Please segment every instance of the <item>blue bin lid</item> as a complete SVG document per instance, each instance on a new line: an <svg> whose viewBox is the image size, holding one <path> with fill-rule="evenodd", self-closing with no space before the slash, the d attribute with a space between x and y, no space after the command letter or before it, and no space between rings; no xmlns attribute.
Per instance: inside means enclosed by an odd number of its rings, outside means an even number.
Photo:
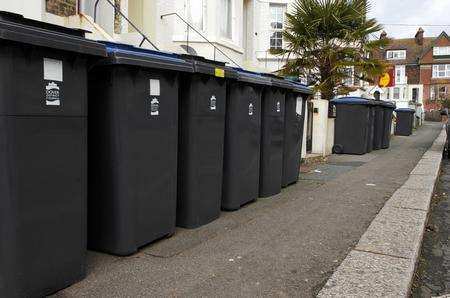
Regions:
<svg viewBox="0 0 450 298"><path fill-rule="evenodd" d="M399 108L394 110L396 111L394 112L407 113L413 113L417 112L413 109L409 108Z"/></svg>
<svg viewBox="0 0 450 298"><path fill-rule="evenodd" d="M373 100L369 100L361 97L342 97L344 98L333 99L331 102L332 104L337 105L374 105Z"/></svg>
<svg viewBox="0 0 450 298"><path fill-rule="evenodd" d="M237 80L240 81L248 83L256 84L261 85L271 86L271 84L272 84L270 79L261 75L261 73L254 72L242 69L243 68L233 68L237 73Z"/></svg>
<svg viewBox="0 0 450 298"><path fill-rule="evenodd" d="M207 59L205 57L186 54L181 54L180 57L193 66L194 72L199 73L205 74L222 78L237 79L237 74L236 70L231 67L226 66L225 62Z"/></svg>
<svg viewBox="0 0 450 298"><path fill-rule="evenodd" d="M388 101L383 101L384 108L385 107L390 109L394 109L396 108L396 104L392 102Z"/></svg>
<svg viewBox="0 0 450 298"><path fill-rule="evenodd" d="M290 80L286 80L293 86L292 89L295 93L296 92L304 94L312 95L313 94L312 89L304 84L300 83L301 82Z"/></svg>
<svg viewBox="0 0 450 298"><path fill-rule="evenodd" d="M284 89L288 89L292 90L293 86L291 85L289 81L286 80L282 77L269 73L261 73L261 75L270 79L272 83L272 86L277 87Z"/></svg>
<svg viewBox="0 0 450 298"><path fill-rule="evenodd" d="M105 45L109 58L102 63L109 64L117 64L139 66L151 68L187 72L193 72L192 65L184 60L177 54L141 48L126 44L109 42L105 41L99 41Z"/></svg>

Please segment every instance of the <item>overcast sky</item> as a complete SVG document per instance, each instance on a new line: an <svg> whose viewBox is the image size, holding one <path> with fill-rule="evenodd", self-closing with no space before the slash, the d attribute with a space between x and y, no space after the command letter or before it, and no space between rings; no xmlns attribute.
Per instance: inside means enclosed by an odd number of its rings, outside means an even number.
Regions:
<svg viewBox="0 0 450 298"><path fill-rule="evenodd" d="M413 37L417 31L418 27L423 24L430 25L450 25L450 0L370 0L372 9L369 15L376 18L379 23L386 24L414 24L415 26L408 27L400 26L393 26L385 25L385 30L390 37L403 38ZM442 26L436 27L422 26L425 32L425 36L436 36L444 30L450 34L450 26Z"/></svg>

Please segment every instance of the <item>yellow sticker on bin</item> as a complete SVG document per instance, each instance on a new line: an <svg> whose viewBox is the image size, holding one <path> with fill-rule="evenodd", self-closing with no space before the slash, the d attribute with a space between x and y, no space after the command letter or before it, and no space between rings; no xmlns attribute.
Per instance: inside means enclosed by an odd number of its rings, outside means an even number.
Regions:
<svg viewBox="0 0 450 298"><path fill-rule="evenodd" d="M218 77L224 78L225 77L225 73L224 69L216 68L215 69L215 76Z"/></svg>

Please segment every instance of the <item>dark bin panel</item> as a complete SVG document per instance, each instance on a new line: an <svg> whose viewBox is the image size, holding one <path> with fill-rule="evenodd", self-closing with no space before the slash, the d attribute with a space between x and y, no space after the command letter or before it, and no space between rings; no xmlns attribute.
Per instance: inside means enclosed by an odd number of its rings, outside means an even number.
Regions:
<svg viewBox="0 0 450 298"><path fill-rule="evenodd" d="M261 141L260 181L259 193L260 197L268 197L278 194L281 190L283 166L284 127L285 103L285 97L288 90L292 89L290 83L274 76L267 76L271 78L272 86L268 86L264 88L262 100L262 118Z"/></svg>
<svg viewBox="0 0 450 298"><path fill-rule="evenodd" d="M90 110L89 133L90 139L89 160L89 221L88 246L92 249L120 255L128 255L136 252L139 248L160 238L174 233L176 221L177 155L178 147L178 103L179 71L192 71L192 66L174 55L169 55L122 45L107 43L109 56L90 72Z"/></svg>
<svg viewBox="0 0 450 298"><path fill-rule="evenodd" d="M334 100L330 103L336 105L335 137L333 149L333 152L339 154L363 154L367 153L368 139L370 136L370 132L368 132L371 128L370 112L372 103L367 99L356 97L348 97Z"/></svg>
<svg viewBox="0 0 450 298"><path fill-rule="evenodd" d="M282 186L285 187L298 181L300 168L304 119L304 112L307 96L311 94L311 90L305 86L295 82L292 82L293 90L288 92L286 96L285 109L285 124L283 158L283 165ZM297 114L297 104L301 105L300 111L302 111L301 114Z"/></svg>
<svg viewBox="0 0 450 298"><path fill-rule="evenodd" d="M222 209L227 210L237 210L243 205L258 198L259 190L259 182L261 127L261 101L262 91L265 85L270 85L270 80L261 76L261 75L241 70L238 70L238 79L229 83L227 90L226 123L224 161Z"/></svg>
<svg viewBox="0 0 450 298"><path fill-rule="evenodd" d="M85 276L87 197L87 69L87 53L106 56L105 48L100 44L60 32L46 30L47 24L33 21L34 27L26 26L11 19L6 21L0 17L0 124L0 229L0 297L39 297L51 294L80 280ZM58 47L60 41L72 44L70 48Z"/></svg>
<svg viewBox="0 0 450 298"><path fill-rule="evenodd" d="M373 150L378 150L382 148L383 135L384 125L384 112L383 103L380 101L373 101L374 107L373 106L374 112L374 123L373 146Z"/></svg>
<svg viewBox="0 0 450 298"><path fill-rule="evenodd" d="M374 147L374 143L375 125L375 106L372 101L370 101L369 106L369 116L368 129L366 133L367 137L367 142L366 153L369 153L373 151Z"/></svg>
<svg viewBox="0 0 450 298"><path fill-rule="evenodd" d="M395 108L396 107L394 103L388 102L384 102L383 110L384 114L383 134L382 143L382 149L386 149L390 147L390 143L392 124L392 120L393 112Z"/></svg>
<svg viewBox="0 0 450 298"><path fill-rule="evenodd" d="M404 108L400 108L395 110L397 116L397 120L395 130L395 135L402 136L409 136L412 134L414 117L415 111L414 109Z"/></svg>
<svg viewBox="0 0 450 298"><path fill-rule="evenodd" d="M220 216L223 178L223 163L227 78L236 77L236 71L226 68L223 63L208 60L198 57L184 56L185 60L191 62L194 68L194 73L185 75L181 81L180 98L178 186L177 219L177 225L186 228L195 228L211 222Z"/></svg>

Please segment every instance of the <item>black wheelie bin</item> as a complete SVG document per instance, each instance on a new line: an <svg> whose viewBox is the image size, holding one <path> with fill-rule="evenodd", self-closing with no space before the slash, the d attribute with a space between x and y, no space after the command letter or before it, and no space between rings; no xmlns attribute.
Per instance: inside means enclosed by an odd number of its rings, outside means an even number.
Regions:
<svg viewBox="0 0 450 298"><path fill-rule="evenodd" d="M292 86L292 91L288 91L286 95L285 104L284 138L283 159L283 164L282 187L285 187L298 181L299 177L302 146L304 122L304 112L307 98L312 94L311 89L297 82L291 82Z"/></svg>
<svg viewBox="0 0 450 298"><path fill-rule="evenodd" d="M375 105L374 100L369 100L369 108L370 108L369 112L369 116L368 129L366 133L367 135L367 142L366 153L369 153L373 151L374 147L374 143L375 125Z"/></svg>
<svg viewBox="0 0 450 298"><path fill-rule="evenodd" d="M395 103L384 101L383 103L384 113L383 122L384 120L383 128L382 149L386 149L390 147L390 143L392 124L392 120L393 112L396 107Z"/></svg>
<svg viewBox="0 0 450 298"><path fill-rule="evenodd" d="M264 88L262 100L262 117L261 140L260 182L259 189L259 197L269 197L277 194L281 192L281 188L283 171L283 157L284 135L285 96L288 91L292 90L292 85L287 81L279 77L273 75L263 74L270 79L271 83Z"/></svg>
<svg viewBox="0 0 450 298"><path fill-rule="evenodd" d="M178 130L178 94L180 73L192 71L192 65L172 54L138 48L127 45L105 42L109 57L99 62L89 73L89 161L88 248L118 255L129 255L136 252L139 248L160 238L173 234L176 226Z"/></svg>
<svg viewBox="0 0 450 298"><path fill-rule="evenodd" d="M86 265L87 175L87 72L89 61L93 56L106 57L104 45L83 38L86 31L66 28L23 18L22 16L9 13L0 13L0 212L0 297L41 297L51 294L84 278Z"/></svg>
<svg viewBox="0 0 450 298"><path fill-rule="evenodd" d="M223 179L222 209L227 210L237 210L243 205L258 198L259 187L260 152L261 130L261 98L264 85L270 84L270 79L264 77L259 74L237 69L238 79L228 84L227 92L226 115L225 146L224 154Z"/></svg>
<svg viewBox="0 0 450 298"><path fill-rule="evenodd" d="M383 137L384 123L384 105L382 101L378 100L379 101L373 100L374 108L373 106L374 112L374 124L373 145L373 150L378 150L382 148Z"/></svg>
<svg viewBox="0 0 450 298"><path fill-rule="evenodd" d="M368 141L370 137L371 122L370 117L371 105L371 101L360 97L346 97L344 98L336 99L330 102L336 106L335 135L333 150L333 153L340 154L359 154L359 155L367 153Z"/></svg>
<svg viewBox="0 0 450 298"><path fill-rule="evenodd" d="M183 55L184 59L192 64L195 73L185 75L181 82L180 95L179 128L179 154L178 179L177 225L184 228L195 228L206 224L216 219L220 216L222 194L223 172L223 161L225 126L227 81L236 78L236 70L226 67L224 63L210 60L200 57Z"/></svg>
<svg viewBox="0 0 450 298"><path fill-rule="evenodd" d="M397 121L396 122L395 131L395 135L402 136L409 136L412 134L415 111L414 109L406 108L398 108L400 109L395 109Z"/></svg>

